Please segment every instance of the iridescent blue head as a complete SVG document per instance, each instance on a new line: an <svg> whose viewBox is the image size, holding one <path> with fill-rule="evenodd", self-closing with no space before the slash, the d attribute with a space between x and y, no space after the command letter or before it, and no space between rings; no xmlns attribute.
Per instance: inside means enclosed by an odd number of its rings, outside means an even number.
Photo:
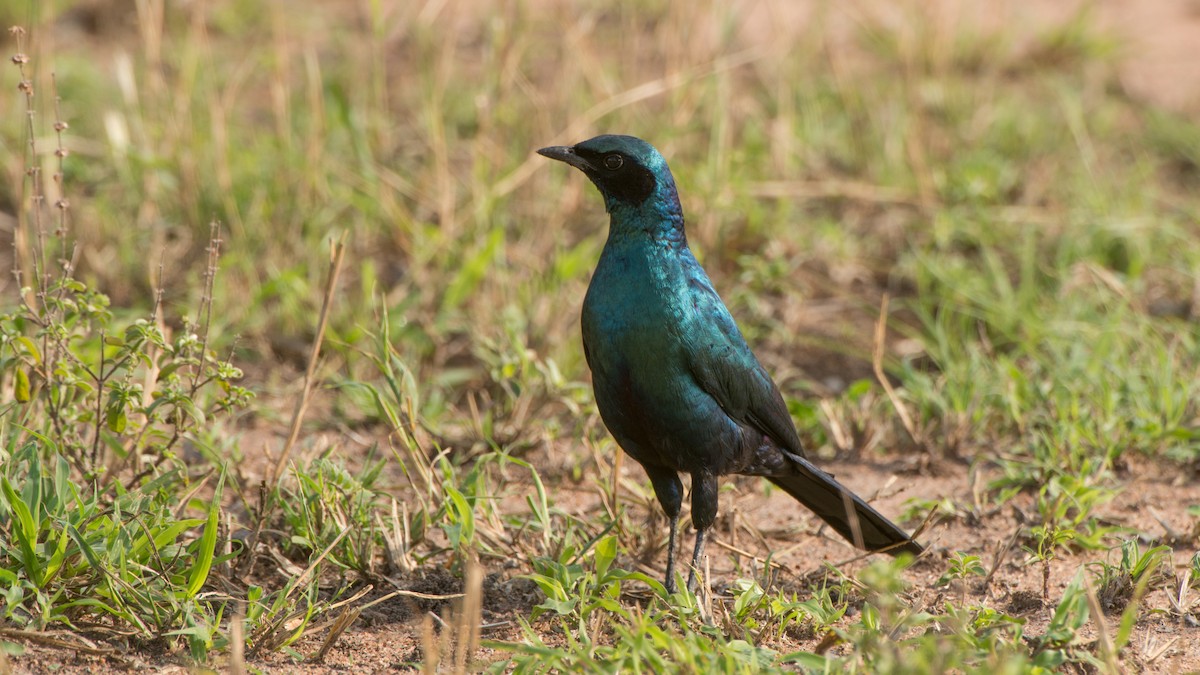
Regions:
<svg viewBox="0 0 1200 675"><path fill-rule="evenodd" d="M614 214L625 211L650 213L682 222L682 214L673 177L663 156L650 144L638 138L624 135L601 135L572 146L556 146L544 148L537 151L541 155L564 162L582 170L596 186L604 198L607 212Z"/></svg>

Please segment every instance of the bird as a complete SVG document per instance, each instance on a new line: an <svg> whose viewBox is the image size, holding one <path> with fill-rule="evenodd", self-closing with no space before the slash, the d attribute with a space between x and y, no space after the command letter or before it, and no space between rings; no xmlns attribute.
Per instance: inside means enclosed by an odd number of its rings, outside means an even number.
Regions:
<svg viewBox="0 0 1200 675"><path fill-rule="evenodd" d="M584 354L592 375L595 400L602 421L620 448L643 467L670 525L664 590L675 593L675 551L684 492L680 474L691 475L691 516L696 535L686 588L693 591L706 540L718 514L718 478L735 474L764 477L800 502L847 540L868 551L919 555L924 549L902 529L809 460L778 387L751 350L734 319L688 245L681 204L673 175L659 150L635 136L606 134L569 146L550 146L536 152L581 170L599 190L610 218L607 238L587 290L580 315Z"/></svg>

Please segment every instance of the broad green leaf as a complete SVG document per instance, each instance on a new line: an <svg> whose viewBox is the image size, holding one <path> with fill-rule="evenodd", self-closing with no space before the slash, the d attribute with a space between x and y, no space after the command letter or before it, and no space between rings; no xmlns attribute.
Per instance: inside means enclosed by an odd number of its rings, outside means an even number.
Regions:
<svg viewBox="0 0 1200 675"><path fill-rule="evenodd" d="M203 586L211 569L217 540L222 489L225 476L223 472L217 484L208 513L207 521L199 543L192 571L186 591L186 596L190 598L195 596Z"/></svg>

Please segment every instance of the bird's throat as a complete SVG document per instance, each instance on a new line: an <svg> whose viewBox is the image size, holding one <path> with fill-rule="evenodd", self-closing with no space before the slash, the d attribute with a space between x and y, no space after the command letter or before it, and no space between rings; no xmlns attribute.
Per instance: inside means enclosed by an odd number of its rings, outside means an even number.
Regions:
<svg viewBox="0 0 1200 675"><path fill-rule="evenodd" d="M672 189L665 194L661 193L635 207L620 201L605 199L610 217L610 240L631 237L639 239L648 238L657 243L687 247L683 213L676 192Z"/></svg>

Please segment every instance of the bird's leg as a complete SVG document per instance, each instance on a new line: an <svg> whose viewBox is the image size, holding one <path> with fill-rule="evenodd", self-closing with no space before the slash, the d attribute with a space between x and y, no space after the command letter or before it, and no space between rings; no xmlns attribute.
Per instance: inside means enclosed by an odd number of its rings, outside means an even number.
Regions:
<svg viewBox="0 0 1200 675"><path fill-rule="evenodd" d="M690 592L695 592L695 582L704 548L707 529L699 529L697 531L687 586Z"/></svg>
<svg viewBox="0 0 1200 675"><path fill-rule="evenodd" d="M664 512L669 519L670 529L666 575L664 586L667 594L675 593L674 562L678 524L682 503L683 491L683 486L676 471L665 467L649 466L644 466L653 486L657 497Z"/></svg>
<svg viewBox="0 0 1200 675"><path fill-rule="evenodd" d="M676 547L676 541L679 517L678 512L674 517L670 518L670 529L668 547L668 555L667 559L665 587L667 593L671 594L675 592L675 582L674 559Z"/></svg>
<svg viewBox="0 0 1200 675"><path fill-rule="evenodd" d="M693 592L695 588L695 581L703 553L707 533L715 521L718 510L718 483L717 478L714 474L696 472L692 476L692 518L694 527L697 531L695 545L689 573L688 589Z"/></svg>

